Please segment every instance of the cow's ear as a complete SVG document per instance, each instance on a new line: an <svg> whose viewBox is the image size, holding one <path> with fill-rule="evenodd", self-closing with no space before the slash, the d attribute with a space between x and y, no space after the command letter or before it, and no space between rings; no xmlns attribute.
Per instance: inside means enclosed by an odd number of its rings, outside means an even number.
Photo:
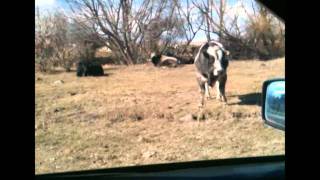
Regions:
<svg viewBox="0 0 320 180"><path fill-rule="evenodd" d="M205 57L205 58L209 58L209 55L207 51L209 47L209 43L207 43L201 48L203 49L200 49L202 53Z"/></svg>

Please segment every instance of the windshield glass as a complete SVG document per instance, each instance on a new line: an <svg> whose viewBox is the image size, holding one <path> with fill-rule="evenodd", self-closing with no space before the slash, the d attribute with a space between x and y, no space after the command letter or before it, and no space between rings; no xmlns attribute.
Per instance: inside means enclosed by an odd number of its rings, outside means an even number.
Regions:
<svg viewBox="0 0 320 180"><path fill-rule="evenodd" d="M91 1L81 0L36 0L35 33L35 118L35 167L36 174L151 164L188 161L276 155L285 154L285 133L264 124L261 115L261 97L262 83L268 79L284 77L285 63L285 25L268 11L253 0L202 0L198 1L186 0L95 0Z"/></svg>

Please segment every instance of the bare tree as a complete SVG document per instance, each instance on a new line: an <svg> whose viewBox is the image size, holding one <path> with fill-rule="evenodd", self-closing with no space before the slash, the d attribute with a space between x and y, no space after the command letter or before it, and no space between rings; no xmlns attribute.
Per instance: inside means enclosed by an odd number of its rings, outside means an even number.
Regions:
<svg viewBox="0 0 320 180"><path fill-rule="evenodd" d="M238 15L236 14L232 17L230 17L231 21L226 21L226 15L229 13L227 7L226 9L227 4L227 0L207 0L205 3L205 0L198 2L193 1L193 5L198 8L199 11L207 23L203 25L205 26L200 29L206 32L207 36L207 40L211 40L210 33L215 34L222 43L230 50L232 55L236 55L235 51L237 52L241 51L238 47L247 47L246 43L243 41L238 23Z"/></svg>
<svg viewBox="0 0 320 180"><path fill-rule="evenodd" d="M187 50L188 47L195 37L200 30L202 26L205 19L200 15L197 14L199 14L197 9L192 3L190 0L184 0L186 1L182 1L186 4L183 6L181 1L177 1L177 4L176 4L179 17L182 20L183 24L182 28L184 33L183 34L183 39L184 43L180 43L182 44L182 49L178 49L180 55L181 54L185 54Z"/></svg>
<svg viewBox="0 0 320 180"><path fill-rule="evenodd" d="M230 50L234 58L247 57L251 58L252 57L265 58L277 56L281 55L284 48L284 41L279 39L281 35L284 32L280 25L278 36L274 34L277 30L276 26L273 25L275 21L267 10L255 4L251 1L252 14L249 14L246 7L242 4L242 8L247 14L247 24L244 31L241 31L238 23L239 17L236 13L227 22L226 17L229 13L227 8L227 0L222 0L203 0L199 2L192 1L193 3L199 10L208 23L204 24L204 28L200 29L208 34L212 33L217 35L219 40L225 44ZM278 45L276 44L283 44L283 45Z"/></svg>
<svg viewBox="0 0 320 180"><path fill-rule="evenodd" d="M53 12L47 12L46 14L40 15L39 11L37 11L36 20L36 31L35 42L36 46L35 50L36 58L36 62L40 64L40 70L45 71L52 70L53 67L59 66L65 68L66 71L70 71L71 68L74 62L80 58L85 56L89 56L94 53L89 51L94 48L90 43L83 43L90 40L96 45L97 41L77 29L74 29L73 25L65 15L63 12L57 10ZM85 46L89 44L91 47Z"/></svg>
<svg viewBox="0 0 320 180"><path fill-rule="evenodd" d="M55 65L65 67L66 71L70 71L71 66L75 59L73 51L74 51L74 48L71 43L68 37L68 20L66 16L62 12L56 11L53 15L53 22L52 20L53 25L52 30L51 28L52 33L50 37L51 45L52 45L54 49L54 53L52 58L54 59L56 63Z"/></svg>
<svg viewBox="0 0 320 180"><path fill-rule="evenodd" d="M141 58L146 58L146 54L150 53L160 40L164 33L167 32L171 33L171 31L175 26L175 21L171 20L175 11L175 8L169 0L143 0L140 5L138 1L128 0L77 0L68 0L69 4L74 14L73 18L85 28L93 30L96 34L104 43L108 47L115 53L119 55L119 60L128 65L145 61ZM164 44L168 44L167 40Z"/></svg>
<svg viewBox="0 0 320 180"><path fill-rule="evenodd" d="M44 16L41 15L38 8L37 8L35 20L35 61L38 65L39 63L40 71L44 72L50 70L52 67L54 63L54 59L52 58L54 53L54 48L51 41L50 37L52 37L52 28L54 24L52 23L53 21L53 17L49 12L48 15Z"/></svg>
<svg viewBox="0 0 320 180"><path fill-rule="evenodd" d="M249 15L249 21L246 27L246 39L249 44L256 49L256 51L259 57L264 59L267 58L271 58L284 55L284 25L283 23L267 11L264 7L257 5L257 8L253 8L253 14Z"/></svg>
<svg viewBox="0 0 320 180"><path fill-rule="evenodd" d="M230 33L225 23L226 7L226 0L220 0L216 1L212 0L206 0L206 2L203 0L199 2L197 2L193 1L194 6L196 6L199 10L203 17L206 21L205 27L201 29L206 32L207 36L207 40L211 40L210 33L214 33L218 36L219 40L223 38L223 36L229 36L233 37L235 36L231 33ZM233 19L233 22L235 26L235 23L237 18L236 15Z"/></svg>
<svg viewBox="0 0 320 180"><path fill-rule="evenodd" d="M176 7L175 3L173 3L168 6L167 7L165 12L163 9L161 15L158 15L150 20L148 23L143 22L145 28L144 29L144 49L147 49L152 51L156 51L159 53L161 53L166 50L168 46L172 46L172 44L174 44L177 37L181 37L183 35L183 31L182 26L183 26L183 22L180 18L176 16L176 11L177 7Z"/></svg>

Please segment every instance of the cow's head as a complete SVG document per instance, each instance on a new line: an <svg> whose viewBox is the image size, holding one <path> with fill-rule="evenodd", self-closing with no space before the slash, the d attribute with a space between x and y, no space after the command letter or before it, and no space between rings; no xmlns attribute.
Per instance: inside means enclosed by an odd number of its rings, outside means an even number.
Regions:
<svg viewBox="0 0 320 180"><path fill-rule="evenodd" d="M206 52L210 57L214 59L213 64L213 74L216 76L221 74L225 72L227 68L228 64L228 61L227 56L229 55L229 51L225 50L221 43L215 42L209 42L208 45Z"/></svg>
<svg viewBox="0 0 320 180"><path fill-rule="evenodd" d="M156 52L152 52L149 60L147 61L151 61L154 65L156 65L160 62L161 58L160 60L161 56L162 55L157 55L157 53Z"/></svg>

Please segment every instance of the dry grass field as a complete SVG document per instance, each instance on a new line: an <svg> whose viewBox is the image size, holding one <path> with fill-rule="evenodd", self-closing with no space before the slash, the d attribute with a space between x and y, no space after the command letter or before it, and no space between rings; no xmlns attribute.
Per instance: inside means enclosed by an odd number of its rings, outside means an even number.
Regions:
<svg viewBox="0 0 320 180"><path fill-rule="evenodd" d="M35 137L36 147L35 165L37 174L66 171L160 163L253 156L262 156L284 154L285 137L283 132L264 125L261 117L260 94L263 81L270 78L279 77L284 77L284 58L267 61L247 60L230 62L226 92L228 103L226 107L214 98L208 101L205 110L206 119L198 123L193 117L197 112L199 97L199 89L196 81L194 66L190 65L170 69L156 68L151 65L119 66L105 66L105 76L99 77L89 77L77 78L74 72L58 72L51 74L36 73L35 85L36 95L35 113L36 117ZM215 95L215 87L210 94ZM56 83L60 79L63 83Z"/></svg>

